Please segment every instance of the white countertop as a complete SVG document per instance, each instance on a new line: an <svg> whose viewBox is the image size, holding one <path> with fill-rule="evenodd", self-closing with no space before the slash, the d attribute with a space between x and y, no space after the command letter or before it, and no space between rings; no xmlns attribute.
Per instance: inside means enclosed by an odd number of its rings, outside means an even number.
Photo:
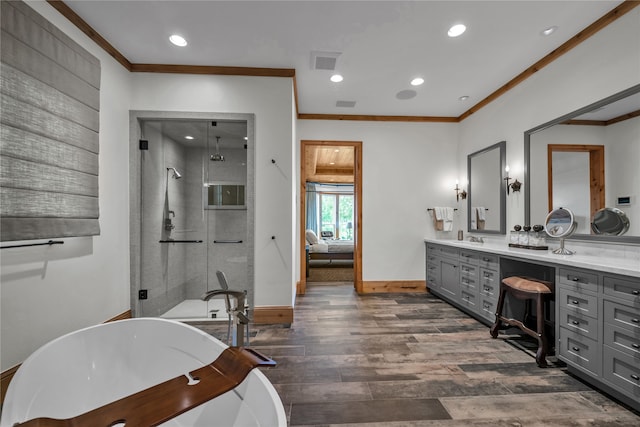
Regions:
<svg viewBox="0 0 640 427"><path fill-rule="evenodd" d="M487 240L483 243L477 243L466 240L425 239L425 242L472 250L482 251L499 255L503 255L528 261L535 261L601 271L610 273L630 276L640 278L640 261L637 257L638 253L628 253L622 252L618 254L611 251L605 251L590 253L578 251L572 255L560 255L554 254L549 250L532 250L509 247L507 243L502 241ZM571 249L567 243L566 248Z"/></svg>

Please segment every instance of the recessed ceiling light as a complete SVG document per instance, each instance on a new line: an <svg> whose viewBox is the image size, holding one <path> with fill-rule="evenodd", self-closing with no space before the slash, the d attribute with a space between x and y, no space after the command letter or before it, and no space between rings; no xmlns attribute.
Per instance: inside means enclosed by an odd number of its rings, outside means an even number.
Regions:
<svg viewBox="0 0 640 427"><path fill-rule="evenodd" d="M466 30L466 26L462 24L456 24L449 29L447 33L449 37L457 37L464 33Z"/></svg>
<svg viewBox="0 0 640 427"><path fill-rule="evenodd" d="M195 138L192 136L188 135L184 137L186 138L185 139L189 140L193 140Z"/></svg>
<svg viewBox="0 0 640 427"><path fill-rule="evenodd" d="M334 152L336 152L336 153L340 151L339 149L335 149Z"/></svg>
<svg viewBox="0 0 640 427"><path fill-rule="evenodd" d="M246 136L245 135L244 140L248 140L248 137Z"/></svg>
<svg viewBox="0 0 640 427"><path fill-rule="evenodd" d="M464 96L460 96L458 99L460 100L458 101L465 101L469 99L469 96L465 95Z"/></svg>
<svg viewBox="0 0 640 427"><path fill-rule="evenodd" d="M424 83L424 79L420 77L416 77L411 81L411 85L416 86L422 85Z"/></svg>
<svg viewBox="0 0 640 427"><path fill-rule="evenodd" d="M332 165L335 165L335 162L331 162L328 164Z"/></svg>
<svg viewBox="0 0 640 427"><path fill-rule="evenodd" d="M187 45L187 43L186 39L181 36L174 34L169 37L170 42L177 46L183 47Z"/></svg>
<svg viewBox="0 0 640 427"><path fill-rule="evenodd" d="M336 75L332 75L330 79L331 81L336 83L344 81L343 80L343 76L338 74L334 74Z"/></svg>
<svg viewBox="0 0 640 427"><path fill-rule="evenodd" d="M551 26L541 31L541 35L546 36L548 36L555 32L558 28L557 26Z"/></svg>

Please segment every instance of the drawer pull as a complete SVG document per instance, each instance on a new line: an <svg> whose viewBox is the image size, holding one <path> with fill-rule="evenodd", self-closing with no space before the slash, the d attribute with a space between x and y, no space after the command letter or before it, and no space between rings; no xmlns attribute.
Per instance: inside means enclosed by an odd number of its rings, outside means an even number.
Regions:
<svg viewBox="0 0 640 427"><path fill-rule="evenodd" d="M579 301L575 300L572 300L571 303L575 305L579 305Z"/></svg>
<svg viewBox="0 0 640 427"><path fill-rule="evenodd" d="M633 380L637 381L640 380L640 377L638 375L632 374L630 376Z"/></svg>
<svg viewBox="0 0 640 427"><path fill-rule="evenodd" d="M575 282L577 282L581 279L579 277L575 276L569 279L573 281Z"/></svg>
<svg viewBox="0 0 640 427"><path fill-rule="evenodd" d="M640 295L640 290L635 290L631 292L633 293L631 294L638 296L636 295Z"/></svg>
<svg viewBox="0 0 640 427"><path fill-rule="evenodd" d="M483 257L483 261L487 262L491 262L493 260L490 258Z"/></svg>
<svg viewBox="0 0 640 427"><path fill-rule="evenodd" d="M484 289L485 292L489 292L493 289L492 288L485 286Z"/></svg>
<svg viewBox="0 0 640 427"><path fill-rule="evenodd" d="M578 352L581 350L577 347L573 346L572 349L573 351Z"/></svg>
<svg viewBox="0 0 640 427"><path fill-rule="evenodd" d="M634 343L633 342L632 347L636 349L640 349L640 344Z"/></svg>
<svg viewBox="0 0 640 427"><path fill-rule="evenodd" d="M577 325L579 325L579 321L574 320L573 322L572 320L572 324Z"/></svg>
<svg viewBox="0 0 640 427"><path fill-rule="evenodd" d="M640 319L636 318L633 318L631 321L634 323L640 323Z"/></svg>

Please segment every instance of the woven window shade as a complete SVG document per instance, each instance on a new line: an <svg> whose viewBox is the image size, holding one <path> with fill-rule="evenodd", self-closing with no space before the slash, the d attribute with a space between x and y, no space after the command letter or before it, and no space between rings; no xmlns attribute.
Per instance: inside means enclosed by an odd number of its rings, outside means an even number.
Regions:
<svg viewBox="0 0 640 427"><path fill-rule="evenodd" d="M23 2L1 0L0 5L1 27L0 72L0 241L8 241L94 235L100 235L98 187L100 61L94 57Z"/></svg>

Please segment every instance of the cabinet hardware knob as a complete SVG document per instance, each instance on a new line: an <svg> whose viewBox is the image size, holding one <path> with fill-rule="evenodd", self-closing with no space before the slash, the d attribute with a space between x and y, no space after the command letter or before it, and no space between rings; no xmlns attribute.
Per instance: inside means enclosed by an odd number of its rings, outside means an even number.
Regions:
<svg viewBox="0 0 640 427"><path fill-rule="evenodd" d="M632 374L631 373L630 377L635 380L637 381L640 380L640 377L638 375Z"/></svg>
<svg viewBox="0 0 640 427"><path fill-rule="evenodd" d="M633 342L632 347L636 349L640 349L640 344L634 343Z"/></svg>
<svg viewBox="0 0 640 427"><path fill-rule="evenodd" d="M631 294L636 295L640 295L640 291L639 290L635 290L631 292L633 293Z"/></svg>
<svg viewBox="0 0 640 427"><path fill-rule="evenodd" d="M575 282L579 281L579 278L578 277L574 277L570 279Z"/></svg>
<svg viewBox="0 0 640 427"><path fill-rule="evenodd" d="M572 304L577 305L579 304L579 301L575 300L572 300Z"/></svg>
<svg viewBox="0 0 640 427"><path fill-rule="evenodd" d="M575 320L571 322L575 325L579 325L579 321L575 321Z"/></svg>
<svg viewBox="0 0 640 427"><path fill-rule="evenodd" d="M579 348L574 346L573 348L572 346L572 350L578 352L581 350Z"/></svg>
<svg viewBox="0 0 640 427"><path fill-rule="evenodd" d="M634 323L640 323L640 319L636 318L633 318L631 321Z"/></svg>
<svg viewBox="0 0 640 427"><path fill-rule="evenodd" d="M490 260L492 259L488 258L483 257L483 261L488 262L492 261Z"/></svg>

